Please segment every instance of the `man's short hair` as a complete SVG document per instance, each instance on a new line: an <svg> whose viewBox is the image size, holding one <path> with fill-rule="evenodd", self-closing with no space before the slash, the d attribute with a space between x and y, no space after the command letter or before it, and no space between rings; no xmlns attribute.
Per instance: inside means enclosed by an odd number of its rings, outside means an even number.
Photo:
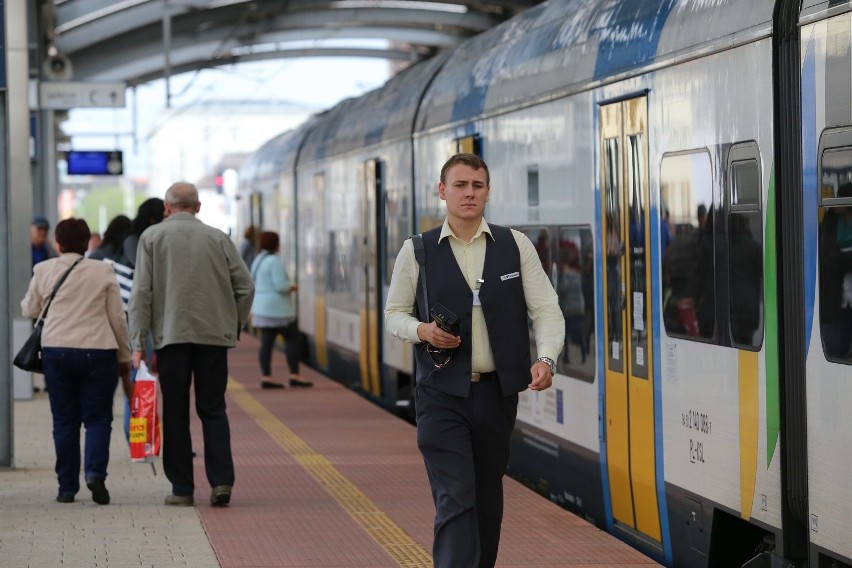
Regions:
<svg viewBox="0 0 852 568"><path fill-rule="evenodd" d="M63 252L71 252L84 255L88 248L88 244L91 234L89 227L84 219L70 218L59 222L55 230L55 238L60 247Z"/></svg>
<svg viewBox="0 0 852 568"><path fill-rule="evenodd" d="M49 221L45 217L37 216L32 220L32 225L40 229L49 230L50 226Z"/></svg>
<svg viewBox="0 0 852 568"><path fill-rule="evenodd" d="M486 186L490 186L490 173L487 165L484 160L475 154L465 153L460 153L453 156L445 162L441 170L440 179L441 183L446 183L446 174L449 169L458 164L463 164L468 166L475 170L483 169L486 174Z"/></svg>
<svg viewBox="0 0 852 568"><path fill-rule="evenodd" d="M172 208L181 209L193 209L200 204L197 188L193 184L186 182L176 182L170 186L165 195L165 202L169 204Z"/></svg>

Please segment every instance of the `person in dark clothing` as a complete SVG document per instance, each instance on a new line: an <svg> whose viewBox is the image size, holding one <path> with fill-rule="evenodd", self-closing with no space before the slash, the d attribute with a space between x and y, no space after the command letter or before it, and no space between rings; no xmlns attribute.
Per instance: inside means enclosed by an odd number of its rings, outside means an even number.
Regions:
<svg viewBox="0 0 852 568"><path fill-rule="evenodd" d="M394 267L385 310L385 328L395 337L417 345L415 404L417 415L417 440L431 485L435 510L433 552L434 566L441 568L493 568L497 558L503 513L503 478L508 464L510 441L516 418L519 392L526 390L540 391L552 387L556 361L563 347L565 324L556 294L532 242L521 232L484 222L483 213L491 189L487 164L474 154L457 154L444 164L438 186L439 197L447 203L447 216L443 226L422 234L424 260L422 278L412 239L405 240ZM458 335L437 326L425 304L435 308L441 302L448 317L451 310L458 318ZM532 360L528 313L533 322L538 360Z"/></svg>
<svg viewBox="0 0 852 568"><path fill-rule="evenodd" d="M696 252L697 256L692 281L692 297L694 301L695 312L697 316L699 335L705 338L711 338L715 331L715 301L713 223L713 212L712 207L706 217L703 227L698 230L696 236Z"/></svg>
<svg viewBox="0 0 852 568"><path fill-rule="evenodd" d="M38 216L34 218L30 228L31 240L32 266L49 259L58 257L58 253L50 243L48 237L50 225L46 218Z"/></svg>
<svg viewBox="0 0 852 568"><path fill-rule="evenodd" d="M730 242L729 246L730 254L730 323L733 340L739 345L755 345L755 333L760 326L763 286L763 271L762 266L763 256L762 245L754 238L747 216L742 213L733 213L729 217Z"/></svg>
<svg viewBox="0 0 852 568"><path fill-rule="evenodd" d="M123 254L130 262L131 267L135 269L138 241L142 234L147 228L160 222L164 219L165 212L164 201L159 198L149 198L139 206L130 234L125 238L123 246Z"/></svg>
<svg viewBox="0 0 852 568"><path fill-rule="evenodd" d="M126 215L117 215L109 224L103 236L102 243L97 249L90 254L89 258L96 260L112 260L130 267L135 259L126 259L123 253L123 248L124 240L130 232L133 226L132 222Z"/></svg>

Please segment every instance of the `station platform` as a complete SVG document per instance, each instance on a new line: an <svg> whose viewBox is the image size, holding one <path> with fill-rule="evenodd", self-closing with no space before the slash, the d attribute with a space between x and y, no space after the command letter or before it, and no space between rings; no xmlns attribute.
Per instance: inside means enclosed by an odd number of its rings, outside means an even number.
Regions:
<svg viewBox="0 0 852 568"><path fill-rule="evenodd" d="M316 383L313 388L261 389L257 360L258 340L247 335L230 354L228 404L237 477L230 506L216 509L208 504L209 489L204 472L200 424L193 413L193 437L198 455L195 461L196 507L170 507L162 502L171 489L158 460L154 466L131 462L121 424L123 401L117 392L108 482L112 500L107 507L94 504L84 483L73 504L57 503L50 410L46 392L14 403L15 469L0 471L0 566L46 568L63 566L148 567L431 567L433 505L423 463L416 446L415 428L337 383L305 367L301 376ZM647 567L659 564L627 545L506 477L505 482L505 513L498 567ZM278 380L286 379L284 356L276 352L272 366Z"/></svg>

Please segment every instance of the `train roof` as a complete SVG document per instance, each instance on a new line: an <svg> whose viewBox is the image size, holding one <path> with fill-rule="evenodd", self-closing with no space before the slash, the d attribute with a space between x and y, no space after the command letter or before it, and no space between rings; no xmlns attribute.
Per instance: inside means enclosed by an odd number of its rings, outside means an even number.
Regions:
<svg viewBox="0 0 852 568"><path fill-rule="evenodd" d="M314 127L320 115L314 115L296 128L285 132L276 136L265 143L244 162L239 172L241 186L251 188L261 181L278 175L282 171L293 171L301 144L307 132Z"/></svg>
<svg viewBox="0 0 852 568"><path fill-rule="evenodd" d="M844 2L840 2L827 0L802 0L800 16L800 23L804 24L831 16L850 11L852 7L848 1Z"/></svg>
<svg viewBox="0 0 852 568"><path fill-rule="evenodd" d="M346 100L334 107L315 129L308 134L303 153L306 159L313 160L364 148L377 143L400 139L411 139L415 119L422 94L449 54L442 53L430 59L407 68L390 79L383 86L355 99Z"/></svg>
<svg viewBox="0 0 852 568"><path fill-rule="evenodd" d="M770 34L775 0L552 0L532 8L460 45L429 87L418 116L417 131L426 130L561 96L674 61L685 59L710 51L724 49Z"/></svg>

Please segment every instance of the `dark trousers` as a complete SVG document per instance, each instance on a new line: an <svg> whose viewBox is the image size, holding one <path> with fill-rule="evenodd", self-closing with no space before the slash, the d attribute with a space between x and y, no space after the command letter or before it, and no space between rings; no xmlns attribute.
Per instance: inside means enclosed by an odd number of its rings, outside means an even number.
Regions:
<svg viewBox="0 0 852 568"><path fill-rule="evenodd" d="M229 423L226 412L225 394L228 378L227 347L185 343L168 345L156 351L163 404L163 467L167 478L172 483L174 496L193 496L194 484L190 427L190 388L194 380L195 407L202 424L205 468L210 486L233 485L235 477L231 449Z"/></svg>
<svg viewBox="0 0 852 568"><path fill-rule="evenodd" d="M510 440L516 419L518 394L504 397L498 380L472 384L469 398L457 397L443 393L431 387L418 384L416 388L417 434L418 446L423 456L436 509L434 528L433 559L435 568L492 568L496 562L503 512L503 478L509 459Z"/></svg>
<svg viewBox="0 0 852 568"><path fill-rule="evenodd" d="M295 321L284 327L268 328L264 327L260 328L261 338L261 346L259 352L259 362L263 376L271 376L271 360L275 342L279 335L283 336L285 343L285 353L289 370L291 375L299 374L300 342L301 338L298 329L298 325Z"/></svg>
<svg viewBox="0 0 852 568"><path fill-rule="evenodd" d="M58 348L44 347L43 352L43 367L53 420L53 434L56 456L55 470L57 474L60 494L73 495L79 491L81 462L80 441L81 424L85 426L85 453L82 465L86 479L106 479L111 435L113 398L118 381L117 350Z"/></svg>

